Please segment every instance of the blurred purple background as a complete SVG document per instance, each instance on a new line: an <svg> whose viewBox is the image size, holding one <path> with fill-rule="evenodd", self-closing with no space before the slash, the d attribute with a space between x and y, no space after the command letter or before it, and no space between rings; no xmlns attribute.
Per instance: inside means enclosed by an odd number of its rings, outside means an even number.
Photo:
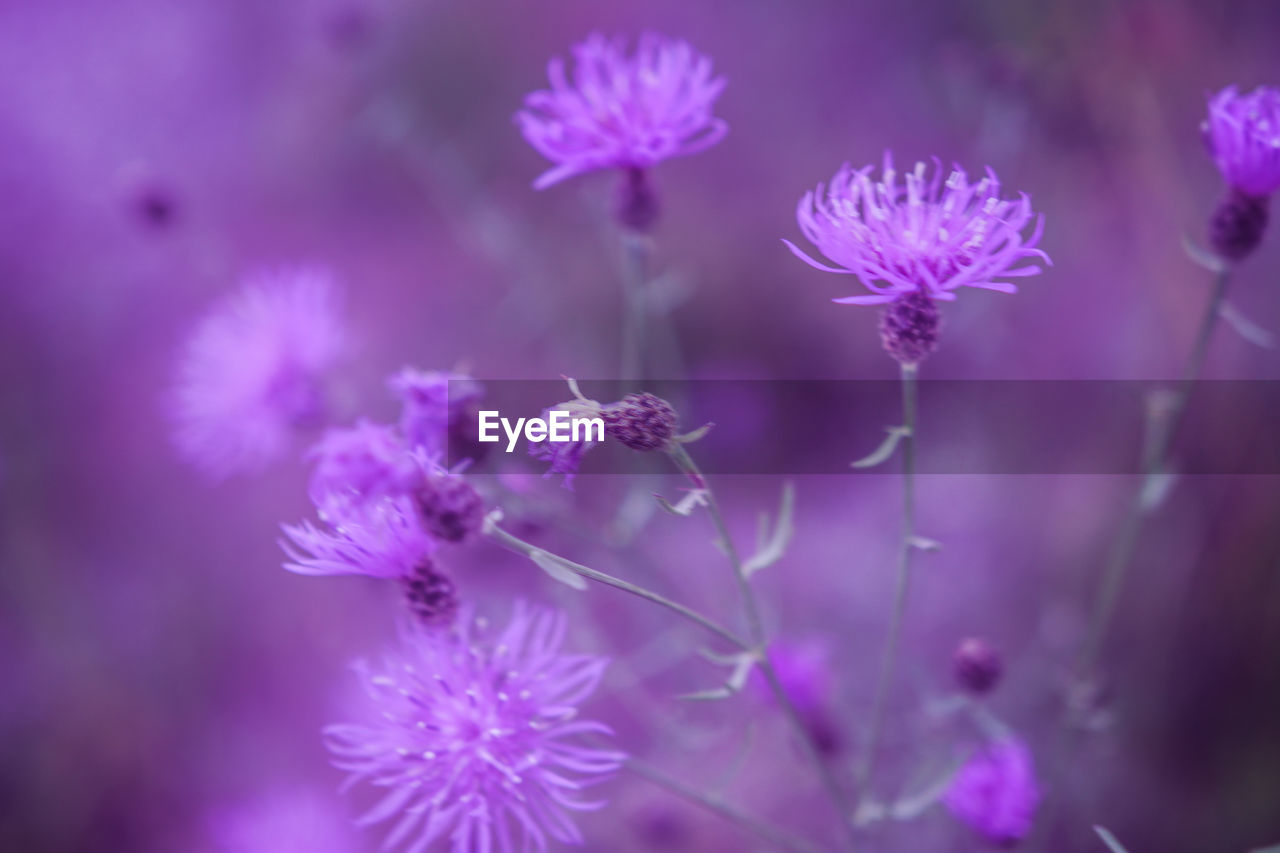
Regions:
<svg viewBox="0 0 1280 853"><path fill-rule="evenodd" d="M1184 256L1182 236L1197 237L1221 187L1196 131L1211 89L1280 82L1280 7L1270 2L764 2L235 2L6 2L0 6L0 850L23 851L376 850L382 834L351 827L364 795L341 796L317 733L351 702L350 659L376 653L392 634L395 594L371 579L307 579L281 571L277 524L310 514L301 464L212 485L176 457L164 408L181 346L207 308L258 266L321 262L342 278L358 349L338 379L343 418L396 416L383 377L404 365L468 368L481 379L614 376L622 302L610 210L614 177L598 173L535 194L528 186L545 166L511 123L525 92L545 85L545 62L593 30L629 35L647 27L691 40L731 81L716 110L732 128L719 147L655 170L665 213L655 235L659 264L689 296L672 314L689 378L892 379L894 366L879 349L875 310L830 305L850 284L799 264L778 240L795 236L795 201L844 161L875 162L890 147L902 164L934 155L976 171L991 163L1009 192L1028 191L1048 222L1043 245L1056 265L1012 297L978 291L946 306L943 347L924 369L929 378L1164 379L1177 375L1208 292L1208 275ZM1099 851L1091 824L1105 824L1134 851L1239 851L1280 841L1280 500L1273 477L1195 477L1183 482L1147 529L1107 652L1107 728L1066 753L1058 735L1065 680L1132 477L927 476L919 483L921 531L945 547L920 559L886 784L898 784L916 756L954 743L918 719L922 705L949 695L949 654L962 637L981 634L1003 651L1009 671L991 706L1032 744L1045 790L1038 849ZM516 594L569 607L576 627L568 645L617 657L591 715L615 724L625 748L680 778L801 831L830 816L774 714L748 695L715 705L676 703L674 694L713 686L724 673L692 653L706 638L605 588L578 596L485 542L456 558L460 588L501 618ZM775 635L828 648L831 726L846 746L860 739L890 601L898 506L895 476L802 478L795 545L759 582ZM529 485L550 547L735 618L706 519L654 518L629 549L573 533L607 526L625 486L605 477L569 493L541 479ZM626 773L607 785L611 806L582 820L592 850L747 850L753 844L734 827ZM1232 304L1262 327L1280 329L1280 241L1273 235L1233 282ZM967 829L936 808L911 825L876 829L872 850L980 850ZM1280 358L1221 327L1210 351L1209 377L1280 380ZM726 477L719 484L741 540L777 499L778 478ZM860 457L881 438L830 424L815 439ZM923 423L921 442L947 443L946 422ZM675 495L674 478L645 483ZM732 425L706 441L734 441Z"/></svg>

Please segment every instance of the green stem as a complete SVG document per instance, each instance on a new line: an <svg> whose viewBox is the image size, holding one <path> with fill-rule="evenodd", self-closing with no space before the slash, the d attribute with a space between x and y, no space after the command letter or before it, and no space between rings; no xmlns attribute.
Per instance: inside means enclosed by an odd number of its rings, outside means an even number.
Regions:
<svg viewBox="0 0 1280 853"><path fill-rule="evenodd" d="M807 841L781 828L755 818L717 796L697 790L680 782L647 763L633 758L626 762L626 769L648 781L723 817L747 831L776 846L800 853L817 853L818 848Z"/></svg>
<svg viewBox="0 0 1280 853"><path fill-rule="evenodd" d="M850 849L856 848L856 834L845 803L845 797L828 763L824 760L793 702L785 690L767 653L767 639L757 601L715 495L707 480L682 444L676 443L668 452L678 469L687 475L694 486L703 490L706 496L708 511L736 581L748 624L748 636L757 650L757 664L785 718L793 730L838 815Z"/></svg>
<svg viewBox="0 0 1280 853"><path fill-rule="evenodd" d="M917 366L904 364L901 368L903 435L900 445L903 459L903 474L902 535L898 550L894 600L888 635L879 668L867 738L855 775L855 785L860 798L866 795L877 755L882 726L895 671L905 611L910 589L912 552L915 548L915 434L917 426Z"/></svg>
<svg viewBox="0 0 1280 853"><path fill-rule="evenodd" d="M1230 270L1225 267L1216 276L1213 291L1201 320L1192 350L1167 415L1156 427L1143 465L1142 481L1130 504L1110 554L1099 588L1090 624L1077 665L1077 674L1085 678L1091 677L1114 616L1116 607L1137 547L1144 519L1150 510L1147 501L1159 477L1166 475L1169 464L1168 453L1183 419L1193 390L1203 368L1213 330L1219 317L1229 284Z"/></svg>
<svg viewBox="0 0 1280 853"><path fill-rule="evenodd" d="M649 276L650 242L646 235L625 230L622 235L623 265L622 279L624 291L625 315L623 328L620 377L628 386L646 379L646 363L645 354L648 320L648 302L646 292Z"/></svg>
<svg viewBox="0 0 1280 853"><path fill-rule="evenodd" d="M751 651L754 646L699 612L650 590L572 561L527 542L494 524L487 531L487 535L503 547L531 558L535 555L543 555L568 570L588 579L623 591L661 606L676 613L719 637L740 650Z"/></svg>

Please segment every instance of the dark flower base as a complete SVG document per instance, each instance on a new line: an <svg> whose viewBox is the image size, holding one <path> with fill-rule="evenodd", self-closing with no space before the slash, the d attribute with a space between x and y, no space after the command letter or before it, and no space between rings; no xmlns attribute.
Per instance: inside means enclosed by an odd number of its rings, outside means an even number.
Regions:
<svg viewBox="0 0 1280 853"><path fill-rule="evenodd" d="M1253 252L1260 243L1269 221L1268 199L1251 196L1233 188L1219 203L1210 220L1210 242L1215 252L1221 257L1231 261L1239 261Z"/></svg>

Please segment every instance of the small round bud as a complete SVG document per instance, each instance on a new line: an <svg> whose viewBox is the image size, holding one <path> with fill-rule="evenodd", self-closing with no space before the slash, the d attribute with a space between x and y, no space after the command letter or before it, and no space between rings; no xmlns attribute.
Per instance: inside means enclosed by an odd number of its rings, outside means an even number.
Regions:
<svg viewBox="0 0 1280 853"><path fill-rule="evenodd" d="M425 624L433 626L444 626L452 622L459 606L455 586L447 576L437 570L429 560L416 567L414 571L401 580L409 607L416 617Z"/></svg>
<svg viewBox="0 0 1280 853"><path fill-rule="evenodd" d="M602 415L606 425L606 432L627 447L639 451L649 451L665 449L675 435L678 423L677 414L668 402L652 394L643 392L629 394L619 402L604 408Z"/></svg>
<svg viewBox="0 0 1280 853"><path fill-rule="evenodd" d="M999 653L985 641L977 638L969 638L961 642L953 655L953 668L956 681L963 690L975 694L982 694L988 692L996 686L1003 672L1003 665Z"/></svg>
<svg viewBox="0 0 1280 853"><path fill-rule="evenodd" d="M616 206L616 215L620 224L633 231L644 233L649 231L658 218L660 208L657 196L649 180L647 170L640 168L630 168L625 171L622 182L619 188Z"/></svg>
<svg viewBox="0 0 1280 853"><path fill-rule="evenodd" d="M1268 198L1248 195L1237 189L1231 189L1219 203L1211 217L1209 226L1211 246L1220 257L1232 261L1239 261L1253 252L1261 242L1269 220Z"/></svg>
<svg viewBox="0 0 1280 853"><path fill-rule="evenodd" d="M880 331L883 346L887 353L901 364L916 365L937 348L940 313L932 297L920 289L903 294L886 306L880 320Z"/></svg>
<svg viewBox="0 0 1280 853"><path fill-rule="evenodd" d="M417 504L428 533L440 540L453 543L459 543L470 539L479 533L483 525L486 512L484 501L476 490L462 477L452 474L440 474L430 477L416 495Z"/></svg>

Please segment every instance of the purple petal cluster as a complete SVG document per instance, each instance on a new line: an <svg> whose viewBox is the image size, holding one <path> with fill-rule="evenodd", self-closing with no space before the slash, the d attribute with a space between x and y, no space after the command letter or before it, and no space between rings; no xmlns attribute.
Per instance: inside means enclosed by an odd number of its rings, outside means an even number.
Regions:
<svg viewBox="0 0 1280 853"><path fill-rule="evenodd" d="M345 335L337 304L337 291L330 274L319 269L256 274L203 321L188 344L180 366L175 399L175 442L184 455L216 477L260 468L286 450L297 427L318 421L324 416L323 380L345 349Z"/></svg>
<svg viewBox="0 0 1280 853"><path fill-rule="evenodd" d="M366 502L381 496L399 494L412 487L420 475L420 467L394 428L362 419L355 426L330 428L308 451L307 458L313 465L310 486L311 499L320 507L336 512L338 505Z"/></svg>
<svg viewBox="0 0 1280 853"><path fill-rule="evenodd" d="M624 39L608 39L596 32L574 47L575 67L571 81L562 58L552 58L547 69L551 88L527 95L524 108L515 117L526 140L555 166L536 179L534 186L540 190L572 176L603 168L643 169L669 158L700 152L719 142L727 132L727 124L712 114L712 108L727 82L723 77L713 75L711 59L696 52L688 43L649 32L639 37L634 54L628 56Z"/></svg>
<svg viewBox="0 0 1280 853"><path fill-rule="evenodd" d="M283 567L298 574L317 575L357 574L381 578L406 578L428 562L438 545L424 528L415 508L405 497L388 497L365 504L348 504L331 525L317 526L306 520L296 525L281 525L287 539L281 541L281 546L289 558Z"/></svg>
<svg viewBox="0 0 1280 853"><path fill-rule="evenodd" d="M1030 832L1040 797L1030 750L1022 740L1008 738L991 743L967 761L956 776L944 797L944 803L955 817L992 842L1006 844L1021 840Z"/></svg>
<svg viewBox="0 0 1280 853"><path fill-rule="evenodd" d="M389 388L400 399L402 407L399 426L404 439L411 447L424 449L427 453L444 455L451 432L468 419L476 402L482 398L484 393L481 384L465 374L445 371L424 371L406 366L388 381Z"/></svg>
<svg viewBox="0 0 1280 853"><path fill-rule="evenodd" d="M1201 125L1201 132L1206 146L1227 184L1246 195L1258 198L1270 196L1280 189L1280 90L1270 87L1261 87L1247 94L1240 94L1235 85L1229 86L1210 98L1207 117Z"/></svg>
<svg viewBox="0 0 1280 853"><path fill-rule="evenodd" d="M783 241L802 260L821 271L855 275L873 293L837 299L838 303L877 304L890 302L906 293L921 291L936 300L955 300L955 290L965 286L1015 293L1017 288L1003 279L1031 276L1042 270L1031 258L1050 263L1047 255L1037 248L1044 220L1032 210L1028 195L1002 200L999 181L991 170L975 182L958 166L945 176L937 160L931 170L922 162L901 176L887 154L879 180L874 179L871 166L856 170L845 164L829 182L804 195L797 208L797 221L802 232L834 266L815 260L791 242Z"/></svg>
<svg viewBox="0 0 1280 853"><path fill-rule="evenodd" d="M586 799L583 791L619 769L626 755L583 741L612 734L604 724L578 718L578 706L595 690L608 662L605 658L561 652L567 622L561 613L529 608L518 601L508 626L494 637L485 637L484 622L463 611L451 632L409 629L400 649L387 656L381 666L363 666L360 673L370 699L368 722L332 725L324 732L336 766L349 772L348 785L364 781L387 790L385 796L358 821L364 826L393 821L384 849L406 846L420 851L445 838L455 853L546 850L549 839L563 843L582 843L582 838L569 813L601 807L605 803Z"/></svg>

